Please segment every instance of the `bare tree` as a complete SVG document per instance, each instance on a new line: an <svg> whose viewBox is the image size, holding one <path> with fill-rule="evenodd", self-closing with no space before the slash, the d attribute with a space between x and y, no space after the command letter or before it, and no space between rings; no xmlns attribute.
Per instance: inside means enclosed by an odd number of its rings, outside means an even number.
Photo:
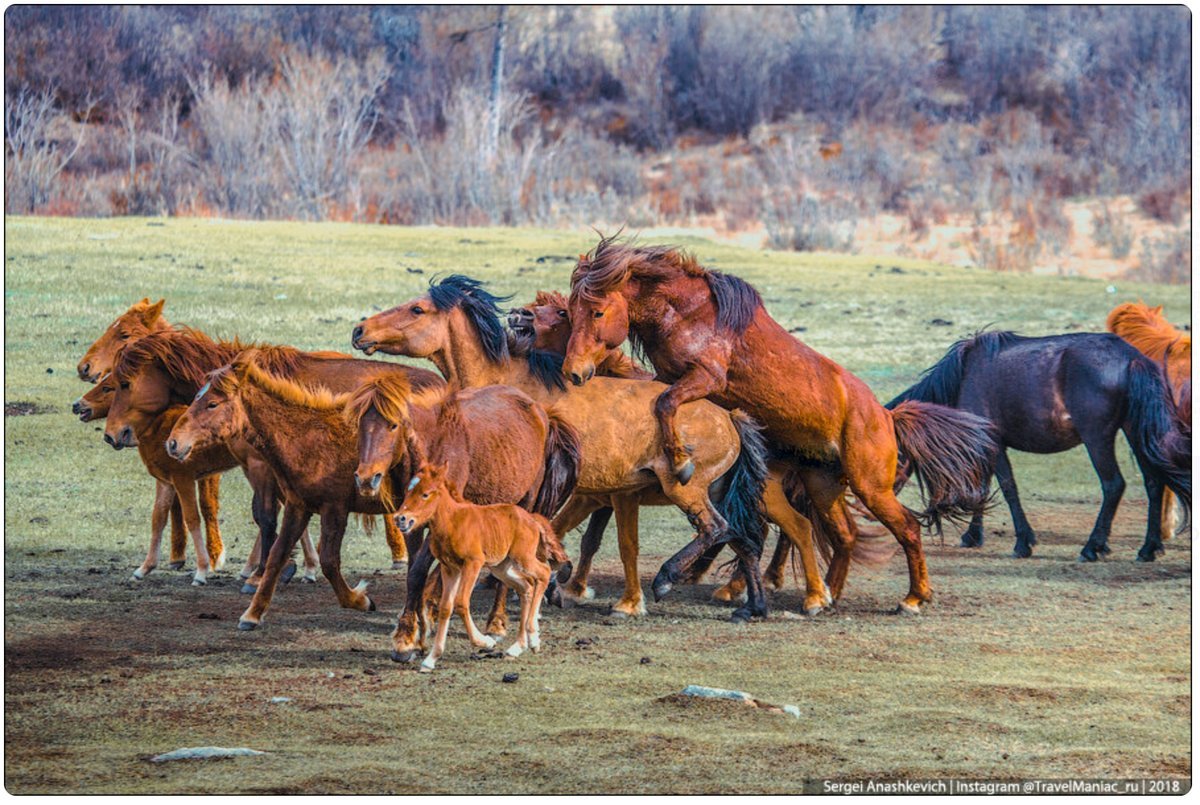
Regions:
<svg viewBox="0 0 1200 805"><path fill-rule="evenodd" d="M38 94L23 89L14 97L7 97L5 104L6 184L6 212L33 213L50 201L55 181L79 150L86 135L86 125L80 123L73 132L69 132L69 118L56 110L53 89ZM88 102L83 117L85 121L93 105Z"/></svg>

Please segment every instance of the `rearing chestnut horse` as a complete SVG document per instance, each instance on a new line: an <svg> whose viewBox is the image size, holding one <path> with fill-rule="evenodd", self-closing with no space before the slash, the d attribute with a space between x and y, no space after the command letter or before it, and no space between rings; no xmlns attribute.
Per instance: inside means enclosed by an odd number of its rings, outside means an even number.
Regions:
<svg viewBox="0 0 1200 805"><path fill-rule="evenodd" d="M652 363L659 379L672 384L657 400L656 411L667 454L681 481L689 479L694 468L675 427L675 414L681 404L706 397L727 408L740 408L761 422L781 453L791 454L819 517L842 538L827 573L834 599L842 592L855 535L841 516L841 500L847 486L896 538L906 553L911 589L900 604L901 611L916 613L932 596L916 516L897 500L894 490L900 449L912 462L929 498L924 516L935 525L940 516L968 515L988 497L988 473L997 449L987 421L939 406L908 403L890 412L879 403L863 381L793 337L768 314L757 291L738 277L704 269L689 255L671 248L641 248L604 237L591 253L580 258L571 279L570 316L573 329L563 370L577 386L593 378L598 357L630 338ZM662 596L682 577L703 548L693 543L668 560L654 581L655 595Z"/></svg>

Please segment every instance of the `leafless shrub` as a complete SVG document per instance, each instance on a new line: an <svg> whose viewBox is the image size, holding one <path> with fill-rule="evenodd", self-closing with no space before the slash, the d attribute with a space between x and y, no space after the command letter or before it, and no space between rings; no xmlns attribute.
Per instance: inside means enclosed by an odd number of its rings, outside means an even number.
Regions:
<svg viewBox="0 0 1200 805"><path fill-rule="evenodd" d="M32 213L43 207L51 200L56 180L78 151L87 133L86 124L77 124L71 132L71 121L56 110L53 91L35 93L23 90L5 99L5 128L6 162L5 183L6 211L14 213Z"/></svg>
<svg viewBox="0 0 1200 805"><path fill-rule="evenodd" d="M1128 256L1132 248L1134 237L1132 228L1125 217L1115 213L1107 203L1102 203L1092 220L1092 238L1096 245L1107 248L1112 258L1122 260Z"/></svg>
<svg viewBox="0 0 1200 805"><path fill-rule="evenodd" d="M1142 237L1138 266L1129 273L1133 279L1145 281L1180 284L1191 284L1191 226L1171 229L1158 238Z"/></svg>

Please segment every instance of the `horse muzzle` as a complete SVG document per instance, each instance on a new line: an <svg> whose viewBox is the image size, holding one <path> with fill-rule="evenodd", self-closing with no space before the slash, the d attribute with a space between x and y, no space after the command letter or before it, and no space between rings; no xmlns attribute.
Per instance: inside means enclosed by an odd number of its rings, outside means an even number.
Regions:
<svg viewBox="0 0 1200 805"><path fill-rule="evenodd" d="M393 521L402 534L406 535L413 529L415 522L414 518L401 514L396 514Z"/></svg>
<svg viewBox="0 0 1200 805"><path fill-rule="evenodd" d="M369 478L365 478L355 473L355 479L356 487L360 495L370 497L374 497L378 495L381 485L383 477L382 473L377 472Z"/></svg>
<svg viewBox="0 0 1200 805"><path fill-rule="evenodd" d="M93 384L99 381L101 373L92 371L90 362L81 365L77 367L77 373L80 379Z"/></svg>
<svg viewBox="0 0 1200 805"><path fill-rule="evenodd" d="M593 365L588 365L580 371L571 371L569 375L571 382L576 386L581 386L592 379L595 374L595 369Z"/></svg>
<svg viewBox="0 0 1200 805"><path fill-rule="evenodd" d="M117 451L128 447L136 447L137 443L130 426L124 426L118 432L116 437L106 431L104 435L104 440Z"/></svg>
<svg viewBox="0 0 1200 805"><path fill-rule="evenodd" d="M368 355L373 355L377 348L377 342L364 339L364 328L360 325L355 327L352 333L351 343L353 348L362 351Z"/></svg>
<svg viewBox="0 0 1200 805"><path fill-rule="evenodd" d="M77 400L72 407L72 412L78 417L81 422L90 422L93 418L93 411L90 406L81 400Z"/></svg>
<svg viewBox="0 0 1200 805"><path fill-rule="evenodd" d="M181 446L175 438L171 438L166 443L166 453L177 461L184 461L190 453L193 446L189 444Z"/></svg>

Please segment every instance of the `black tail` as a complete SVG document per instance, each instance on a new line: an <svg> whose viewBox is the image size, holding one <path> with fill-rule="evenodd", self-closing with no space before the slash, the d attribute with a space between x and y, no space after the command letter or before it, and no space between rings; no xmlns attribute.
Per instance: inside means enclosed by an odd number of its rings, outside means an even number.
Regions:
<svg viewBox="0 0 1200 805"><path fill-rule="evenodd" d="M1176 494L1186 509L1190 513L1191 474L1190 469L1190 437L1186 456L1180 446L1175 406L1168 386L1159 367L1146 358L1140 356L1130 362L1126 388L1127 404L1125 431L1139 459L1160 475L1167 487Z"/></svg>
<svg viewBox="0 0 1200 805"><path fill-rule="evenodd" d="M548 518L553 517L574 491L577 481L581 455L581 449L578 435L574 428L559 417L555 410L548 411L549 427L545 448L545 469L542 483L535 498L533 512Z"/></svg>
<svg viewBox="0 0 1200 805"><path fill-rule="evenodd" d="M739 543L755 557L761 556L766 536L766 521L762 506L763 492L768 472L767 467L768 452L761 426L742 411L733 411L730 416L740 437L740 452L734 464L721 479L725 482L725 493L715 507L727 523L727 537L724 542Z"/></svg>

